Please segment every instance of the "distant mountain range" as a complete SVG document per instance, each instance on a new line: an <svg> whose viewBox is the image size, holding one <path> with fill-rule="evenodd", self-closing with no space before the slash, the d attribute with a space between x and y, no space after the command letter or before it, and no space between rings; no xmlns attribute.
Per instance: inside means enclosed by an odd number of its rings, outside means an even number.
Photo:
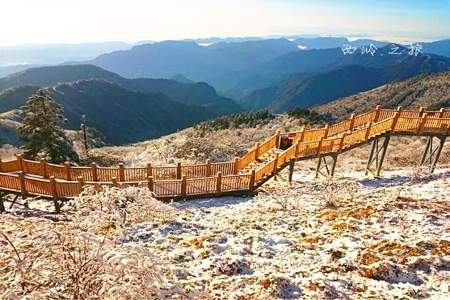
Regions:
<svg viewBox="0 0 450 300"><path fill-rule="evenodd" d="M193 124L198 121L245 110L269 109L276 113L284 112L295 107L310 107L323 104L395 81L407 79L418 75L450 71L450 39L422 44L424 54L409 55L409 50L399 45L369 39L351 40L339 37L307 37L291 36L287 38L233 38L225 39L217 38L176 41L152 42L135 45L117 44L92 45L90 52L79 51L78 57L101 50L107 52L84 62L68 62L64 64L29 68L23 65L0 68L0 112L8 130L4 134L11 135L10 127L19 122L17 111L38 88L46 88L65 109L70 121L68 128L77 129L82 115L86 115L88 122L102 132L110 143L121 144L158 136ZM346 55L342 50L343 44L353 48L355 53ZM376 48L373 53L363 53L369 44ZM394 47L403 53L399 55L391 53ZM72 45L66 56L76 49L76 45ZM120 51L108 51L117 46ZM1 74L10 74L2 78Z"/></svg>
<svg viewBox="0 0 450 300"><path fill-rule="evenodd" d="M63 65L55 66L32 68L0 79L0 90L22 86L27 86L31 85L43 87L50 87L59 83L72 82L84 79L101 79L115 83L129 90L147 93L162 93L176 101L190 105L197 105L209 108L212 116L216 116L241 111L240 106L230 99L218 96L215 89L205 83L182 83L177 81L165 79L151 79L147 78L129 79L124 78L116 74L92 65Z"/></svg>
<svg viewBox="0 0 450 300"><path fill-rule="evenodd" d="M170 78L177 74L181 74L195 81L203 81L209 83L221 92L226 92L232 95L242 95L241 87L247 82L259 75L258 70L264 70L264 66L277 65L277 61L286 59L284 55L295 55L306 50L318 50L338 48L348 45L358 48L362 46L372 44L378 48L383 47L391 43L368 39L363 39L351 41L346 38L324 37L314 38L280 39L261 39L251 40L245 39L241 42L226 42L218 40L207 47L199 45L196 41L167 41L136 46L128 50L114 52L102 55L93 60L88 62L129 78L140 77L155 77ZM289 70L283 71L279 68L275 74L271 74L269 70L265 71L261 79L257 79L256 88L266 87L266 83L274 78L280 80L278 73L289 74L308 71L285 63L284 66L288 65ZM427 53L441 55L450 55L450 40L444 40L430 43L422 43L423 50ZM248 92L254 86L250 86L244 90Z"/></svg>
<svg viewBox="0 0 450 300"><path fill-rule="evenodd" d="M115 144L128 143L157 137L187 127L211 117L211 111L204 107L187 105L172 100L168 97L160 93L143 93L129 90L111 82L95 79L91 79L67 83L63 83L46 89L48 93L55 101L63 106L65 115L69 121L63 126L68 129L79 130L82 115L86 115L86 123L100 131L105 136L108 143ZM40 87L32 86L22 86L0 92L0 103L2 110L8 110L20 107L25 102L23 96L28 93L37 91Z"/></svg>
<svg viewBox="0 0 450 300"><path fill-rule="evenodd" d="M406 79L424 73L436 73L450 70L450 58L430 54L410 55L406 49L399 47L404 53L400 55L388 55L392 47L386 46L379 49L376 56L358 54L354 55L339 55L340 50L335 49L335 55L329 54L334 50L316 50L317 54L314 59L310 57L303 63L311 66L310 72L293 74L286 78L266 88L256 90L241 99L240 103L245 109L256 110L268 108L276 112L283 112L295 107L308 107L329 102L341 97L368 90L392 81ZM303 58L304 54L300 53L291 57L292 64L302 64L303 60L297 59L297 55ZM334 58L334 62L330 63Z"/></svg>
<svg viewBox="0 0 450 300"><path fill-rule="evenodd" d="M93 60L88 62L126 77L131 78L141 77L160 78L170 78L179 73L195 81L204 81L221 90L227 90L233 86L240 72L259 65L286 53L298 50L295 44L285 39L249 41L235 43L218 43L207 47L201 46L193 41L170 41L136 46L129 50L115 52L102 55Z"/></svg>
<svg viewBox="0 0 450 300"><path fill-rule="evenodd" d="M65 114L69 121L66 125L66 129L79 129L81 118L85 114L88 126L93 126L104 134L108 142L112 144L122 144L157 137L192 125L197 122L222 115L242 111L241 107L232 100L219 96L213 88L205 83L186 83L165 79L126 79L116 74L91 65L69 65L65 66L42 67L29 69L0 79L0 113L4 113L21 108L29 97L41 88L45 88L54 99L64 107Z"/></svg>
<svg viewBox="0 0 450 300"><path fill-rule="evenodd" d="M327 113L331 115L336 119L340 120L348 117L350 113L354 113L359 114L374 108L378 104L386 108L395 108L401 106L407 109L417 109L422 106L430 110L437 110L450 107L450 72L442 72L442 73L427 75L423 74L407 80L390 83L365 92L360 93L347 97L316 107L315 110L323 114Z"/></svg>

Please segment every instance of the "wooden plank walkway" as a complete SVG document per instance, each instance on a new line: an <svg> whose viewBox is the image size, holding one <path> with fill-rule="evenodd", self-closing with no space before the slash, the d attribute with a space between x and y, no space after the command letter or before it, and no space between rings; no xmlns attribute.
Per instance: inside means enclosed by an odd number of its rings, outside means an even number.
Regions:
<svg viewBox="0 0 450 300"><path fill-rule="evenodd" d="M450 111L443 109L436 111L425 111L422 107L420 110L386 109L377 106L374 110L358 115L353 115L347 120L319 128L281 134L279 131L262 143L258 143L243 156L230 162L212 163L208 160L203 164L195 165L155 166L151 164L141 168L126 168L121 164L117 167L104 168L93 164L88 167L76 167L69 164L57 165L41 161L25 160L19 154L15 160L0 161L0 192L17 194L23 197L36 196L56 200L73 198L79 195L85 185L99 185L123 187L130 186L146 186L153 192L156 198L163 199L209 197L250 193L288 165L292 161L319 158L318 173L322 156L334 156L360 146L387 135L405 135L446 137L450 135ZM380 164L377 168L379 174Z"/></svg>

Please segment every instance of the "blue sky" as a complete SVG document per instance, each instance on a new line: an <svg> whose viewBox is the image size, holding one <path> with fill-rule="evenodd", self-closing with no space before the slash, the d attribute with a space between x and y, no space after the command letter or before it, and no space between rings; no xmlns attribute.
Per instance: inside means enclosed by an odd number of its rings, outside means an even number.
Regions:
<svg viewBox="0 0 450 300"><path fill-rule="evenodd" d="M430 40L450 37L450 0L427 1L369 0L316 0L312 1L300 0L188 0L166 0L162 1L150 0L38 0L2 0L0 14L0 45L8 45L34 43L69 43L120 40L130 42L142 40L159 40L219 36L262 36L282 34L313 34L373 37L395 41L407 41Z"/></svg>

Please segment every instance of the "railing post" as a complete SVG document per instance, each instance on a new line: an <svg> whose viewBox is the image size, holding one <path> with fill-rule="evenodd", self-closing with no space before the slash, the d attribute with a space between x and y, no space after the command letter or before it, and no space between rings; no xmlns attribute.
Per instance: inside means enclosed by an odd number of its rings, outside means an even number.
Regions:
<svg viewBox="0 0 450 300"><path fill-rule="evenodd" d="M316 155L318 156L320 154L323 141L323 137L322 137L319 142Z"/></svg>
<svg viewBox="0 0 450 300"><path fill-rule="evenodd" d="M65 162L64 164L66 176L66 180L69 181L71 181L70 167L70 163L69 162Z"/></svg>
<svg viewBox="0 0 450 300"><path fill-rule="evenodd" d="M255 161L258 160L259 156L259 145L260 145L258 141L255 145L255 158L254 156Z"/></svg>
<svg viewBox="0 0 450 300"><path fill-rule="evenodd" d="M426 112L422 115L422 117L419 125L418 132L422 131L425 124L428 116Z"/></svg>
<svg viewBox="0 0 450 300"><path fill-rule="evenodd" d="M442 107L439 111L439 113L438 117L441 118L442 118L445 111L444 107L443 109Z"/></svg>
<svg viewBox="0 0 450 300"><path fill-rule="evenodd" d="M181 182L181 194L184 198L186 196L187 184L187 180L186 175L182 175Z"/></svg>
<svg viewBox="0 0 450 300"><path fill-rule="evenodd" d="M278 165L279 153L276 153L275 156L274 166L272 172L274 175L277 174Z"/></svg>
<svg viewBox="0 0 450 300"><path fill-rule="evenodd" d="M147 165L147 177L152 177L153 175L152 165L153 164L149 163Z"/></svg>
<svg viewBox="0 0 450 300"><path fill-rule="evenodd" d="M381 108L381 106L379 105L377 105L374 110L374 113L373 122L376 122L374 123L378 122L380 114Z"/></svg>
<svg viewBox="0 0 450 300"><path fill-rule="evenodd" d="M23 198L25 199L27 195L26 187L25 182L24 174L21 170L18 174L19 179L20 183L20 185L22 197Z"/></svg>
<svg viewBox="0 0 450 300"><path fill-rule="evenodd" d="M299 153L300 146L300 142L298 141L297 140L295 148L294 157L297 158Z"/></svg>
<svg viewBox="0 0 450 300"><path fill-rule="evenodd" d="M118 186L117 179L116 177L112 177L111 182L112 180L112 185L113 187L117 187Z"/></svg>
<svg viewBox="0 0 450 300"><path fill-rule="evenodd" d="M181 163L179 163L181 162L177 163L177 167L176 172L177 179L181 179L182 177L182 172Z"/></svg>
<svg viewBox="0 0 450 300"><path fill-rule="evenodd" d="M349 130L352 131L354 127L355 121L355 115L356 114L352 113L349 120L350 121L349 126Z"/></svg>
<svg viewBox="0 0 450 300"><path fill-rule="evenodd" d="M154 190L154 183L153 176L149 176L148 179L148 187L151 192L155 191Z"/></svg>
<svg viewBox="0 0 450 300"><path fill-rule="evenodd" d="M22 155L21 154L17 154L15 155L16 157L17 162L19 169L19 171L24 172L23 159Z"/></svg>
<svg viewBox="0 0 450 300"><path fill-rule="evenodd" d="M121 182L125 182L125 170L124 165L123 163L119 163L119 181Z"/></svg>
<svg viewBox="0 0 450 300"><path fill-rule="evenodd" d="M425 108L424 107L420 107L419 110L419 117L422 117L423 116L425 112Z"/></svg>
<svg viewBox="0 0 450 300"><path fill-rule="evenodd" d="M370 136L371 126L372 128L372 122L368 122L367 125L365 137L365 141L368 141Z"/></svg>
<svg viewBox="0 0 450 300"><path fill-rule="evenodd" d="M48 178L47 168L47 164L45 159L43 158L40 159L41 167L43 172L43 176L44 178Z"/></svg>
<svg viewBox="0 0 450 300"><path fill-rule="evenodd" d="M280 147L280 141L281 131L279 130L277 130L275 134L275 140L276 138L275 147L278 148Z"/></svg>
<svg viewBox="0 0 450 300"><path fill-rule="evenodd" d="M56 181L54 176L51 176L49 180L50 180L51 190L51 196L52 194L55 210L56 212L60 212L60 207L58 203L58 197L56 185Z"/></svg>
<svg viewBox="0 0 450 300"><path fill-rule="evenodd" d="M322 136L326 139L328 136L329 128L329 124L327 123L324 128L324 136Z"/></svg>
<svg viewBox="0 0 450 300"><path fill-rule="evenodd" d="M99 181L98 180L98 177L97 166L95 162L94 161L91 165L91 170L94 183L95 182Z"/></svg>
<svg viewBox="0 0 450 300"><path fill-rule="evenodd" d="M216 188L217 193L221 193L222 179L222 174L221 172L217 172Z"/></svg>
<svg viewBox="0 0 450 300"><path fill-rule="evenodd" d="M211 163L210 159L207 159L206 162L206 177L210 177L211 175Z"/></svg>
<svg viewBox="0 0 450 300"><path fill-rule="evenodd" d="M79 184L80 190L82 191L84 184L84 180L82 176L78 176L77 179L77 180Z"/></svg>
<svg viewBox="0 0 450 300"><path fill-rule="evenodd" d="M237 157L235 157L234 162L234 167L233 172L234 174L238 174L239 170L239 158Z"/></svg>
<svg viewBox="0 0 450 300"><path fill-rule="evenodd" d="M339 149L338 147L338 152L342 151L344 145L345 139L345 138L348 134L349 133L345 132L342 135L342 136L340 140Z"/></svg>
<svg viewBox="0 0 450 300"><path fill-rule="evenodd" d="M394 118L391 126L391 130L394 131L396 127L400 114L400 111L398 111L394 114Z"/></svg>
<svg viewBox="0 0 450 300"><path fill-rule="evenodd" d="M299 143L303 142L305 129L304 127L300 130L299 134L300 132L300 136L298 140Z"/></svg>
<svg viewBox="0 0 450 300"><path fill-rule="evenodd" d="M253 169L250 176L249 185L249 190L252 191L254 190L255 182L255 170Z"/></svg>

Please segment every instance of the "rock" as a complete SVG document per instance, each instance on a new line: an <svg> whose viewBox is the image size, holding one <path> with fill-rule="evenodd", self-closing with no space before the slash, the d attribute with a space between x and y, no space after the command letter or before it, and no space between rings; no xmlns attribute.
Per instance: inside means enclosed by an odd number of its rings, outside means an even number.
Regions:
<svg viewBox="0 0 450 300"><path fill-rule="evenodd" d="M224 257L219 261L216 268L216 272L217 274L221 274L229 276L240 275L238 274L248 273L252 273L247 271L251 271L248 267L247 263L243 260L241 259L228 257Z"/></svg>
<svg viewBox="0 0 450 300"><path fill-rule="evenodd" d="M263 287L270 296L285 299L301 299L301 291L299 287L291 282L291 280L286 277L279 276L275 276L271 275L271 276L261 279L260 283Z"/></svg>

